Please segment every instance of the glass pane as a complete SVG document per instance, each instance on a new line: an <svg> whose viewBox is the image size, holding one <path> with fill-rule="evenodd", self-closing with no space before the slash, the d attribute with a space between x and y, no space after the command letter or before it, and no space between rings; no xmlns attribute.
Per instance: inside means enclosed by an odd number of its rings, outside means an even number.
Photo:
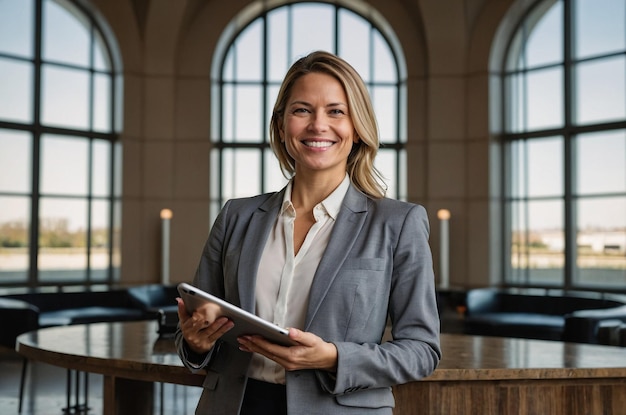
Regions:
<svg viewBox="0 0 626 415"><path fill-rule="evenodd" d="M508 99L505 102L507 114L506 120L505 120L507 132L520 132L525 131L525 127L527 123L526 118L526 111L527 106L526 101L526 95L525 91L526 79L524 75L513 75L506 78L505 85Z"/></svg>
<svg viewBox="0 0 626 415"><path fill-rule="evenodd" d="M369 23L354 13L345 9L340 9L339 17L338 44L339 45L338 54L344 59L352 65L366 82L370 81L372 77L370 71L370 48L366 47L369 43L371 26ZM355 39L359 39L362 43L362 47L354 47Z"/></svg>
<svg viewBox="0 0 626 415"><path fill-rule="evenodd" d="M108 196L110 195L111 165L111 143L101 140L94 140L92 146L92 161L91 184L92 188L91 191L93 196Z"/></svg>
<svg viewBox="0 0 626 415"><path fill-rule="evenodd" d="M0 53L4 53L28 58L32 58L33 42L33 23L34 19L33 4L33 0L2 0L0 3Z"/></svg>
<svg viewBox="0 0 626 415"><path fill-rule="evenodd" d="M233 198L254 196L261 193L260 185L261 157L262 153L258 150L250 149L240 149L236 150L228 149L223 149L223 161L221 178L223 186L223 197L227 200Z"/></svg>
<svg viewBox="0 0 626 415"><path fill-rule="evenodd" d="M394 143L398 142L397 119L399 110L397 106L397 87L371 87L371 97L378 124L379 134L381 142Z"/></svg>
<svg viewBox="0 0 626 415"><path fill-rule="evenodd" d="M94 69L100 71L111 71L112 67L106 47L106 43L102 37L101 37L100 33L96 31L94 34L94 43L93 47L94 59Z"/></svg>
<svg viewBox="0 0 626 415"><path fill-rule="evenodd" d="M577 256L577 269L575 283L594 286L610 286L623 288L626 284L626 197L617 197L615 198L604 198L582 199L578 203Z"/></svg>
<svg viewBox="0 0 626 415"><path fill-rule="evenodd" d="M111 79L109 75L95 74L94 79L93 116L93 129L102 132L111 132Z"/></svg>
<svg viewBox="0 0 626 415"><path fill-rule="evenodd" d="M91 241L90 264L90 276L91 280L100 281L106 280L108 276L109 258L109 204L107 201L92 201L91 224Z"/></svg>
<svg viewBox="0 0 626 415"><path fill-rule="evenodd" d="M32 151L32 138L30 134L25 132L0 129L0 192L7 192L28 193L31 191L32 171L32 165L31 161Z"/></svg>
<svg viewBox="0 0 626 415"><path fill-rule="evenodd" d="M0 196L0 229L0 283L7 283L24 282L28 279L29 261L29 256L28 249L29 245L30 213L30 200L26 197L6 197Z"/></svg>
<svg viewBox="0 0 626 415"><path fill-rule="evenodd" d="M113 237L112 246L112 251L111 262L113 274L113 281L120 282L121 262L121 227L122 223L121 216L121 202L117 201L113 205L113 212L112 239Z"/></svg>
<svg viewBox="0 0 626 415"><path fill-rule="evenodd" d="M88 72L84 71L57 67L50 65L42 65L43 70L42 109L42 121L46 124L71 128L86 129L89 127L89 79Z"/></svg>
<svg viewBox="0 0 626 415"><path fill-rule="evenodd" d="M272 114L274 105L278 94L279 88L278 86L268 86L266 89L267 102L266 107L267 111L266 112L265 119L267 127L265 132L265 141L269 143L269 124Z"/></svg>
<svg viewBox="0 0 626 415"><path fill-rule="evenodd" d="M264 152L265 162L265 166L264 171L265 175L264 182L264 187L263 192L279 191L287 184L287 180L282 173L278 160L271 149L266 149Z"/></svg>
<svg viewBox="0 0 626 415"><path fill-rule="evenodd" d="M294 59L315 50L325 50L330 52L334 52L334 39L335 35L334 18L334 6L318 4L301 4L293 6L292 11L293 20L291 26L293 32L291 38L292 45L291 56Z"/></svg>
<svg viewBox="0 0 626 415"><path fill-rule="evenodd" d="M521 142L512 143L510 156L512 177L511 190L512 197L533 197L560 196L564 194L563 163L563 144L561 138L548 138L544 139L537 139Z"/></svg>
<svg viewBox="0 0 626 415"><path fill-rule="evenodd" d="M44 60L59 62L78 65L85 67L89 67L89 40L88 23L84 15L76 9L68 2L63 2L63 6L52 0L48 0L44 2L43 13L43 33L42 38L43 48L42 52Z"/></svg>
<svg viewBox="0 0 626 415"><path fill-rule="evenodd" d="M87 201L83 200L43 197L40 203L40 232L38 265L40 281L44 282L57 281L80 281L86 278L87 259L86 242L87 216Z"/></svg>
<svg viewBox="0 0 626 415"><path fill-rule="evenodd" d="M235 87L235 100L234 107L236 111L235 115L236 119L234 140L237 142L263 142L266 134L263 127L264 123L262 117L264 115L262 110L263 96L263 91L262 86L245 86L239 85Z"/></svg>
<svg viewBox="0 0 626 415"><path fill-rule="evenodd" d="M559 127L563 126L563 89L562 68L551 69L529 72L527 78L527 99L526 114L528 115L526 130L536 130Z"/></svg>
<svg viewBox="0 0 626 415"><path fill-rule="evenodd" d="M407 188L407 154L405 149L399 150L399 164L398 168L400 173L399 176L399 180L396 186L397 190L397 194L387 193L389 197L394 197L400 200L408 201Z"/></svg>
<svg viewBox="0 0 626 415"><path fill-rule="evenodd" d="M615 192L626 193L626 130L621 130L581 135L576 138L576 152L577 158L576 169L577 193L583 195Z"/></svg>
<svg viewBox="0 0 626 415"><path fill-rule="evenodd" d="M49 135L42 136L41 153L41 192L47 194L80 195L86 195L88 190L88 154L89 149L88 144L88 140L84 139Z"/></svg>
<svg viewBox="0 0 626 415"><path fill-rule="evenodd" d="M258 19L246 28L244 32L237 38L235 45L235 52L236 54L234 63L236 68L236 74L238 81L259 81L263 79L263 61L262 57L263 47L263 31L262 20Z"/></svg>
<svg viewBox="0 0 626 415"><path fill-rule="evenodd" d="M27 123L32 123L33 105L33 65L28 62L21 62L8 59L0 58L0 85L0 119L9 121L13 121Z"/></svg>
<svg viewBox="0 0 626 415"><path fill-rule="evenodd" d="M577 58L623 51L626 47L626 2L622 0L574 0L575 28L575 49Z"/></svg>
<svg viewBox="0 0 626 415"><path fill-rule="evenodd" d="M528 68L551 64L558 63L563 61L563 15L562 4L559 0L544 14L536 24L534 24L532 15L528 24L530 32L526 45L526 64Z"/></svg>
<svg viewBox="0 0 626 415"><path fill-rule="evenodd" d="M221 108L222 113L221 126L222 130L220 134L221 140L225 142L235 142L235 115L236 111L234 93L235 95L235 88L231 85L224 85L222 88L222 95L221 99L222 103Z"/></svg>
<svg viewBox="0 0 626 415"><path fill-rule="evenodd" d="M287 36L288 15L286 6L274 10L267 15L267 29L268 33L267 54L271 58L267 60L268 70L268 77L270 81L277 82L281 82L288 69L291 62L288 49L289 42L286 42Z"/></svg>
<svg viewBox="0 0 626 415"><path fill-rule="evenodd" d="M398 172L399 165L396 150L390 150L380 149L375 159L375 166L382 175L384 183L387 187L386 197L396 198L398 194L396 179Z"/></svg>
<svg viewBox="0 0 626 415"><path fill-rule="evenodd" d="M373 60L374 70L372 82L391 82L395 83L398 82L396 61L386 41L378 31L374 31L373 42L374 58Z"/></svg>
<svg viewBox="0 0 626 415"><path fill-rule="evenodd" d="M581 124L618 120L626 118L626 60L623 56L596 61L582 63L577 66L575 76L577 92L576 106L577 122Z"/></svg>
<svg viewBox="0 0 626 415"><path fill-rule="evenodd" d="M563 202L558 200L511 203L512 236L511 249L511 267L512 273L509 282L526 283L551 284L558 285L563 283L564 251L565 244L563 228Z"/></svg>

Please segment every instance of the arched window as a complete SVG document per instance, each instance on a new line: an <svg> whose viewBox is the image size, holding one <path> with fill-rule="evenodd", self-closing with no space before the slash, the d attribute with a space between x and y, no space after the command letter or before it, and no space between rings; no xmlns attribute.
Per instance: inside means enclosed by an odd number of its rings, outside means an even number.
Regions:
<svg viewBox="0 0 626 415"><path fill-rule="evenodd" d="M280 84L290 65L299 57L318 49L336 53L354 66L368 86L376 111L382 145L377 157L376 167L385 175L389 197L406 199L406 166L404 122L405 105L403 96L404 78L398 56L390 46L389 40L373 23L354 11L336 4L316 2L305 2L286 5L262 12L230 38L223 54L217 57L219 64L214 79L214 88L218 95L214 107L211 162L211 212L213 219L225 201L231 198L256 195L263 192L280 190L286 183L278 163L269 146L268 126L273 106Z"/></svg>
<svg viewBox="0 0 626 415"><path fill-rule="evenodd" d="M527 14L510 43L504 67L504 100L507 104L505 115L505 203L507 239L510 243L510 261L505 270L506 284L624 291L626 284L626 3L621 0L549 0L540 2Z"/></svg>
<svg viewBox="0 0 626 415"><path fill-rule="evenodd" d="M116 208L119 192L117 188L115 130L115 82L110 51L101 32L92 17L71 0L5 0L0 3L0 145L0 286L45 286L109 284L115 279L119 265L118 232Z"/></svg>

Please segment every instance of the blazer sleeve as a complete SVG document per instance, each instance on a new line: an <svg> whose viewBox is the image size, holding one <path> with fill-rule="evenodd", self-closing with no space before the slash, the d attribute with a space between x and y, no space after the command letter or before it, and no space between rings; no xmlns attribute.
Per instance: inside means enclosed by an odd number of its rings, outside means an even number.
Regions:
<svg viewBox="0 0 626 415"><path fill-rule="evenodd" d="M429 226L426 211L422 206L413 205L407 212L400 229L396 247L393 251L391 285L389 303L389 311L392 339L381 344L346 342L334 342L338 350L338 368L336 374L332 376L318 372L318 378L328 392L339 395L365 389L387 387L420 379L429 375L435 370L441 357L439 338L439 320L434 283L434 276L431 252L428 241L429 235Z"/></svg>

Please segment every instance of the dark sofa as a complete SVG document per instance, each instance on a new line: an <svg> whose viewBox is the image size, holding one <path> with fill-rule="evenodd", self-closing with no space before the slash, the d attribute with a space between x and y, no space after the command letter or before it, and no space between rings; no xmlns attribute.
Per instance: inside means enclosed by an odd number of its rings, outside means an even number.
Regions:
<svg viewBox="0 0 626 415"><path fill-rule="evenodd" d="M571 342L578 342L611 345L626 346L626 305L607 309L593 310L581 310L571 313L566 319L565 324L563 340Z"/></svg>
<svg viewBox="0 0 626 415"><path fill-rule="evenodd" d="M37 325L34 329L63 325L82 324L102 322L132 321L158 319L165 309L170 316L176 311L176 286L152 284L126 288L114 288L102 291L58 292L38 292L0 296L0 316L5 320L15 313L30 319L36 316ZM28 311L14 311L16 304L27 305ZM20 327L22 318L11 321Z"/></svg>
<svg viewBox="0 0 626 415"><path fill-rule="evenodd" d="M626 316L623 302L606 298L599 294L580 292L566 292L559 290L525 290L489 288L469 290L466 299L466 314L464 320L464 330L465 334L552 340L561 340L588 343L597 343L597 330L589 328L580 328L589 322L582 323L583 318L579 319L578 327L574 323L566 324L567 320L582 310L595 310L597 319L596 323L608 318L614 313Z"/></svg>

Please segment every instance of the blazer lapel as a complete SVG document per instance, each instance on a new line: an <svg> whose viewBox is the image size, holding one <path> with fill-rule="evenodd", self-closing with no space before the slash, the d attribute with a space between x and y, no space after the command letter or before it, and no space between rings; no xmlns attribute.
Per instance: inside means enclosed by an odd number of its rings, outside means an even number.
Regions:
<svg viewBox="0 0 626 415"><path fill-rule="evenodd" d="M255 301L254 300L257 272L265 244L268 236L273 226L283 200L285 189L274 194L269 198L253 213L242 244L242 249L238 271L238 284L240 300L240 307L250 312L254 312Z"/></svg>
<svg viewBox="0 0 626 415"><path fill-rule="evenodd" d="M367 216L367 196L360 192L351 184L345 197L326 250L319 264L314 277L309 296L309 302L305 326L305 330L307 330L339 270L352 248Z"/></svg>

